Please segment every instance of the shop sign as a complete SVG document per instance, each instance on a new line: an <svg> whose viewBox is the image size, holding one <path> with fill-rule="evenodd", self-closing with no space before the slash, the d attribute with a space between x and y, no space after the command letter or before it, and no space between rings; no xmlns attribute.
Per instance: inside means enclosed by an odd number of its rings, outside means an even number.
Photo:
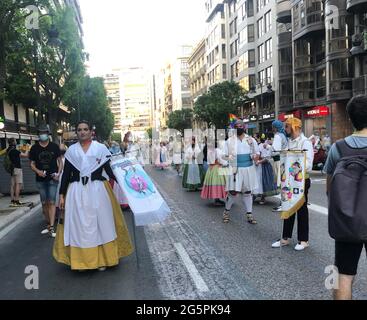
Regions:
<svg viewBox="0 0 367 320"><path fill-rule="evenodd" d="M285 121L290 118L296 118L301 119L301 113L298 109L297 111L295 111L291 113L280 113L278 117L279 120L281 121Z"/></svg>
<svg viewBox="0 0 367 320"><path fill-rule="evenodd" d="M272 114L264 114L260 116L259 115L259 120L270 120L275 118L275 113L270 113Z"/></svg>
<svg viewBox="0 0 367 320"><path fill-rule="evenodd" d="M249 119L251 121L249 122L254 122L258 120L258 116L256 115L251 115Z"/></svg>
<svg viewBox="0 0 367 320"><path fill-rule="evenodd" d="M309 118L312 117L321 117L328 116L329 114L329 108L326 106L317 106L311 109L307 110L306 110L304 115Z"/></svg>
<svg viewBox="0 0 367 320"><path fill-rule="evenodd" d="M250 122L249 118L245 118L244 117L243 122L246 123Z"/></svg>

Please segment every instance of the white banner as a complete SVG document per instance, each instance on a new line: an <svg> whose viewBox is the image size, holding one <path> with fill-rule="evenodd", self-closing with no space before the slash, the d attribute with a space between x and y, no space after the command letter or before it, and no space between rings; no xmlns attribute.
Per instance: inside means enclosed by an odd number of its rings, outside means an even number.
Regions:
<svg viewBox="0 0 367 320"><path fill-rule="evenodd" d="M167 217L170 212L170 209L158 191L150 178L135 158L125 158L121 156L112 156L111 166L115 176L127 199L130 207L134 215L136 226L142 226L161 222Z"/></svg>
<svg viewBox="0 0 367 320"><path fill-rule="evenodd" d="M294 214L301 208L305 201L304 192L305 186L306 164L306 152L296 151L281 152L280 163L280 171L281 193L282 212L281 217L283 219L287 219Z"/></svg>

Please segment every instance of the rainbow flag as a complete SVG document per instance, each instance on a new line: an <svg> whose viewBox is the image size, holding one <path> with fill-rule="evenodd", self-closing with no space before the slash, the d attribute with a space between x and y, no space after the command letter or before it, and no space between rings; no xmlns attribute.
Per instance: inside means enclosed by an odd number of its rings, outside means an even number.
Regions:
<svg viewBox="0 0 367 320"><path fill-rule="evenodd" d="M233 130L234 126L235 122L239 119L233 114L229 114L230 126Z"/></svg>

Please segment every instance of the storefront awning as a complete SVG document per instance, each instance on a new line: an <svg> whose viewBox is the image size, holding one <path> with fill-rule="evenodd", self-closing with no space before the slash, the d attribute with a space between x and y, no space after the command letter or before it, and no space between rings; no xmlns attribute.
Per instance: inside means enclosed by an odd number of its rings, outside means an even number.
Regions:
<svg viewBox="0 0 367 320"><path fill-rule="evenodd" d="M27 140L31 140L31 136L27 134L20 134L20 139Z"/></svg>
<svg viewBox="0 0 367 320"><path fill-rule="evenodd" d="M19 139L19 133L7 132L6 133L6 138L9 138L7 139L12 138Z"/></svg>

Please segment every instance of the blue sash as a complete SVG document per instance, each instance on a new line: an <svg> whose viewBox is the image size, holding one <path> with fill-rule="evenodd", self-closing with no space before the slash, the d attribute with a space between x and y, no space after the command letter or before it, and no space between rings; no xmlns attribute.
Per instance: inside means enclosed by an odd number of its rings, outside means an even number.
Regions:
<svg viewBox="0 0 367 320"><path fill-rule="evenodd" d="M238 155L237 156L237 167L243 167L241 168L251 167L253 165L253 161L250 154L240 154Z"/></svg>

